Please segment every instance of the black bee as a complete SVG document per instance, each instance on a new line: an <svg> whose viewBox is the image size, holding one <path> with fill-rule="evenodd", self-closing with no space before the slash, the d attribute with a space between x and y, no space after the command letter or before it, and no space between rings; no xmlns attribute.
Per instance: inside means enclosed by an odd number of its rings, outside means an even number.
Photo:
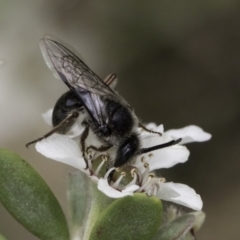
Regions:
<svg viewBox="0 0 240 240"><path fill-rule="evenodd" d="M98 151L105 151L113 147L117 148L115 158L111 160L114 167L120 167L129 162L135 156L179 143L181 139L171 141L164 144L157 145L150 148L141 148L139 137L137 133L137 127L140 127L147 131L157 134L161 134L147 129L140 123L132 108L113 88L116 82L116 74L110 74L104 81L99 77L83 62L74 49L68 46L52 36L46 35L40 42L40 47L44 58L48 66L52 71L54 76L62 80L68 86L70 90L62 95L58 100L53 111L52 122L54 127L50 132L26 145L27 147L31 144L41 140L49 136L55 132L65 134L72 129L73 124L79 124L85 129L82 133L80 142L84 156L85 146L85 141L88 135L90 129L102 144L101 147L89 146Z"/></svg>

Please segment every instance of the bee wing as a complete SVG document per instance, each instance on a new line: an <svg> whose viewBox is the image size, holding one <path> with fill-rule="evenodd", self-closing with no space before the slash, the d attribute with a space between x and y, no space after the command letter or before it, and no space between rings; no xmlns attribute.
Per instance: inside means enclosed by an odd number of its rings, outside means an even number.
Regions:
<svg viewBox="0 0 240 240"><path fill-rule="evenodd" d="M87 110L95 123L96 124L102 126L105 122L106 116L104 104L102 100L102 96L110 96L113 98L117 98L116 92L111 88L103 81L82 61L80 56L73 48L54 37L50 35L46 35L40 42L40 47L44 58L48 66L51 70L56 78L60 79L72 90L76 93L83 102Z"/></svg>

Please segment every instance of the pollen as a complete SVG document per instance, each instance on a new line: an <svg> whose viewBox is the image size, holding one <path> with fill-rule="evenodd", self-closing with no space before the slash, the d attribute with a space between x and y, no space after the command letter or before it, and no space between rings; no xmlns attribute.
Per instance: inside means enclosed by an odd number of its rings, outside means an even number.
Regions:
<svg viewBox="0 0 240 240"><path fill-rule="evenodd" d="M147 168L149 167L149 163L145 162L144 163L144 167Z"/></svg>
<svg viewBox="0 0 240 240"><path fill-rule="evenodd" d="M156 176L152 173L150 173L149 176L149 178L152 178Z"/></svg>
<svg viewBox="0 0 240 240"><path fill-rule="evenodd" d="M91 150L87 150L87 154L89 159L92 159L93 158L92 151Z"/></svg>
<svg viewBox="0 0 240 240"><path fill-rule="evenodd" d="M137 173L137 168L136 170L135 168L131 170L131 175L133 178L133 180L126 185L125 188L126 188L132 185L137 184L138 177L139 177Z"/></svg>
<svg viewBox="0 0 240 240"><path fill-rule="evenodd" d="M162 183L166 182L166 179L164 178L159 178L159 181Z"/></svg>
<svg viewBox="0 0 240 240"><path fill-rule="evenodd" d="M147 156L149 157L153 157L154 155L155 154L151 153Z"/></svg>
<svg viewBox="0 0 240 240"><path fill-rule="evenodd" d="M130 172L132 177L135 177L133 176L137 174L137 169L135 168L133 168Z"/></svg>
<svg viewBox="0 0 240 240"><path fill-rule="evenodd" d="M110 159L109 158L107 155L102 155L102 160L106 162Z"/></svg>

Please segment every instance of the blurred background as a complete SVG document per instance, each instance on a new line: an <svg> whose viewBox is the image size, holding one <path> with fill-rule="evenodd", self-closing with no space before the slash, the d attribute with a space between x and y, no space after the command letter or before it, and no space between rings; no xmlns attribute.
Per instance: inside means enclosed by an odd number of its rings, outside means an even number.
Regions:
<svg viewBox="0 0 240 240"><path fill-rule="evenodd" d="M198 240L215 239L219 240L232 239L240 239L240 190L240 29L240 2L236 0L223 0L193 1L189 0L173 1L169 0L155 1L75 1L49 0L29 1L25 0L11 1L0 0L0 58L2 63L0 70L0 146L14 150L29 162L41 175L49 185L59 200L66 214L67 213L66 190L66 177L68 172L76 170L70 167L47 159L39 155L33 146L28 150L24 147L26 143L46 133L49 129L42 119L41 114L53 106L60 95L67 90L64 84L54 78L43 60L38 43L46 32L58 37L79 51L89 66L102 78L113 72L118 74L119 82L116 90L134 107L137 114L143 122L153 121L159 124L163 123L166 129L180 128L192 124L198 125L214 136L210 142L188 144L191 154L188 162L160 172L167 180L186 184L194 188L202 197L207 218L205 223L198 235ZM0 205L0 231L10 240L20 239L33 240L37 239L13 219L13 217Z"/></svg>

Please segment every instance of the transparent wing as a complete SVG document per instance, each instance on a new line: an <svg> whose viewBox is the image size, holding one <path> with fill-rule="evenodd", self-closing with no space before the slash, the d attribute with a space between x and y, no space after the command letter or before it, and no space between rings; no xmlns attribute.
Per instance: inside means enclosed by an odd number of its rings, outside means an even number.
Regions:
<svg viewBox="0 0 240 240"><path fill-rule="evenodd" d="M105 122L106 116L104 104L102 100L104 95L110 97L114 99L118 98L116 92L111 88L94 73L81 59L79 55L73 48L62 42L56 38L50 35L46 35L40 42L40 47L44 58L48 66L51 70L56 78L60 79L72 90L79 96L83 102L93 121L98 125L103 125Z"/></svg>

